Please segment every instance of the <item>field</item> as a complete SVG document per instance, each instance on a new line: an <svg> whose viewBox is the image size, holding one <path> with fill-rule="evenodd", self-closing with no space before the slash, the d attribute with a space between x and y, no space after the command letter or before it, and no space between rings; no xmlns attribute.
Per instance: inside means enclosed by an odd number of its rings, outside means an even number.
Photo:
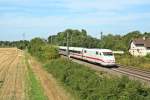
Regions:
<svg viewBox="0 0 150 100"><path fill-rule="evenodd" d="M23 56L23 52L15 48L11 49L13 48L4 48L6 49L1 48L0 51L0 80L1 84L0 89L0 100L8 100L12 99L19 100L23 100L25 99L27 94L26 93L26 88L25 84L27 68L26 68L24 64L23 66L22 60Z"/></svg>
<svg viewBox="0 0 150 100"><path fill-rule="evenodd" d="M0 100L70 100L68 94L58 85L56 81L52 76L42 69L39 63L31 57L30 56L26 56L27 54L20 50L16 48L0 48Z"/></svg>

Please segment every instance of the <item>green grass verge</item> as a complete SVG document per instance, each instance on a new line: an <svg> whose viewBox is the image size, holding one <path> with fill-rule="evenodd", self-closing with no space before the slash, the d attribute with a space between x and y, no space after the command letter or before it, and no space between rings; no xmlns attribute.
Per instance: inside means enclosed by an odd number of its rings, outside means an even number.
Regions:
<svg viewBox="0 0 150 100"><path fill-rule="evenodd" d="M25 62L28 68L28 77L27 75L28 79L28 82L27 80L28 84L28 92L29 100L48 100L46 96L44 94L43 88L42 88L40 83L36 78L36 77L33 72L29 64L27 55L26 54L25 61Z"/></svg>
<svg viewBox="0 0 150 100"><path fill-rule="evenodd" d="M117 63L128 66L133 67L135 67L145 69L149 69L150 71L150 57L149 56L143 57L136 57L126 54L122 55L115 55L116 61Z"/></svg>
<svg viewBox="0 0 150 100"><path fill-rule="evenodd" d="M79 99L80 100L150 100L150 88L145 87L137 81L134 81L130 80L126 77L119 78L117 77L108 77L104 75L102 74L104 73L98 73L82 65L69 61L65 59L54 59L56 60L52 60L44 66L46 70L59 80L58 81L62 83L70 93L75 94Z"/></svg>

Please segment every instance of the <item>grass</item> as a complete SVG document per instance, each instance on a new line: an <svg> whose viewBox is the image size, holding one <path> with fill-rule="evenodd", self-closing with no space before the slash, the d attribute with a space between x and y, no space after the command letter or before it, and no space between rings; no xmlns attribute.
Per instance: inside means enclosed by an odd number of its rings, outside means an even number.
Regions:
<svg viewBox="0 0 150 100"><path fill-rule="evenodd" d="M56 59L52 60L44 66L47 71L52 74L53 74L54 77L58 79L58 81L62 83L70 93L75 94L79 99L80 100L150 100L150 88L147 88L137 81L130 80L126 77L119 78L117 77L112 77L110 76L109 78L104 75L102 74L104 73L99 73L99 74L92 70L82 65L69 61L65 59Z"/></svg>
<svg viewBox="0 0 150 100"><path fill-rule="evenodd" d="M149 56L143 57L136 57L126 54L122 55L115 55L116 61L117 63L128 66L133 67L135 67L145 69L149 69L150 71L150 57Z"/></svg>
<svg viewBox="0 0 150 100"><path fill-rule="evenodd" d="M27 75L28 79L28 85L29 89L28 92L29 100L47 100L47 98L44 94L44 92L40 84L40 83L36 78L36 77L33 72L30 65L29 64L27 55L26 54L25 61L25 62L28 68L28 77Z"/></svg>

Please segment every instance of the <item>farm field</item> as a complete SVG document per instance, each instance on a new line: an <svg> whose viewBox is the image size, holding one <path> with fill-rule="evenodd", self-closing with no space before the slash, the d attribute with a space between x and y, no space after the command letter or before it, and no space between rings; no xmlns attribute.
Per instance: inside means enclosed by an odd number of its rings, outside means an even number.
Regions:
<svg viewBox="0 0 150 100"><path fill-rule="evenodd" d="M22 100L26 99L27 95L25 91L26 91L26 87L25 84L27 68L26 68L24 64L23 66L22 60L23 56L23 52L15 48L1 48L0 51L0 83L1 81L0 90L0 100L13 100L11 99L18 100Z"/></svg>
<svg viewBox="0 0 150 100"><path fill-rule="evenodd" d="M66 95L67 93L58 85L56 81L52 76L42 69L34 59L30 58L27 59L24 52L16 48L0 48L0 100L70 100L68 96Z"/></svg>

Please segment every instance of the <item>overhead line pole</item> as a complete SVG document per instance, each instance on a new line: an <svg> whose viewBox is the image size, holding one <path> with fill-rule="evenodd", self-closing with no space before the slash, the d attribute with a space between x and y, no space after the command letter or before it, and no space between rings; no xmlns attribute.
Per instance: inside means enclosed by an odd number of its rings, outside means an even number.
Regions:
<svg viewBox="0 0 150 100"><path fill-rule="evenodd" d="M23 42L25 46L25 51L27 51L27 47L25 43L26 37L26 33L23 33Z"/></svg>
<svg viewBox="0 0 150 100"><path fill-rule="evenodd" d="M101 32L100 35L101 46L100 46L102 49L103 40L102 42L103 38L103 32Z"/></svg>
<svg viewBox="0 0 150 100"><path fill-rule="evenodd" d="M51 36L51 46L53 43L53 36Z"/></svg>
<svg viewBox="0 0 150 100"><path fill-rule="evenodd" d="M69 35L67 31L67 56L69 59Z"/></svg>
<svg viewBox="0 0 150 100"><path fill-rule="evenodd" d="M100 33L101 37L101 41L103 37L103 32Z"/></svg>

